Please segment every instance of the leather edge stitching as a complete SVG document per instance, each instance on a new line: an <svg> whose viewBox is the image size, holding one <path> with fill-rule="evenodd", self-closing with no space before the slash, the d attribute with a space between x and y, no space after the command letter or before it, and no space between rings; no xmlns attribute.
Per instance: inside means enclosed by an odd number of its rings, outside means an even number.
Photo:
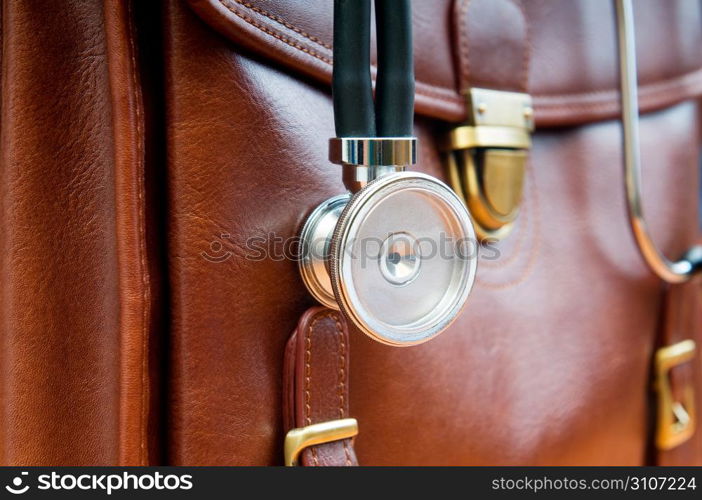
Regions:
<svg viewBox="0 0 702 500"><path fill-rule="evenodd" d="M328 58L311 49L310 49L271 29L263 25L232 6L224 3L224 0L219 0L220 4L228 10L239 17L246 22L263 32L273 37L294 48L299 50L328 64L331 65L332 61Z"/></svg>
<svg viewBox="0 0 702 500"><path fill-rule="evenodd" d="M144 181L143 146L142 138L143 132L142 126L143 114L141 97L139 91L136 58L135 33L133 21L132 2L127 1L127 10L132 80L136 119L136 163L138 190L138 208L140 247L140 258L139 263L142 282L142 368L141 380L142 386L140 444L140 460L142 464L146 464L146 427L148 396L148 382L147 378L148 364L148 344L147 340L148 334L147 328L149 293L149 278L145 260L146 249L145 244L146 233L145 228L144 200L145 196L144 189Z"/></svg>
<svg viewBox="0 0 702 500"><path fill-rule="evenodd" d="M252 11L260 14L289 29L297 33L311 41L329 50L333 50L331 44L325 42L319 38L306 32L290 23L282 18L243 0L232 0L236 3ZM225 0L218 0L224 5Z"/></svg>
<svg viewBox="0 0 702 500"><path fill-rule="evenodd" d="M347 351L346 340L343 328L338 318L338 314L330 312L330 316L334 321L339 340L338 360L339 360L338 380L339 410L339 418L344 418L346 414L345 406L347 403L345 396L346 388L346 380L347 372L346 359ZM352 462L348 444L349 439L344 439L343 445L345 456L345 461L347 466L351 466Z"/></svg>
<svg viewBox="0 0 702 500"><path fill-rule="evenodd" d="M315 318L305 330L305 345L306 349L305 354L305 425L311 425L311 393L310 389L311 379L311 361L312 339L312 334L316 325L326 315L322 315ZM311 447L310 452L311 450L312 459L315 466L319 466L317 453L315 447Z"/></svg>
<svg viewBox="0 0 702 500"><path fill-rule="evenodd" d="M583 102L570 105L553 101L571 98L575 101L585 99L590 96L605 95L616 91L616 89L608 89L604 90L567 94L532 94L535 100L537 119L541 109L546 109L545 113L551 120L555 116L579 109L581 113L595 112L599 109L615 106L617 104L609 101L591 103ZM250 25L288 45L327 64L332 66L332 60L259 23L232 6L226 4L224 0L218 0L221 5ZM460 105L462 101L459 95L449 87L432 85L421 81L417 81L417 94L429 98L433 98L454 105ZM648 93L655 94L663 91L663 89L649 89L655 86L667 86L684 85L684 80L689 77L693 77L697 72L702 72L702 67L661 81L640 86L641 99L655 99L644 94ZM286 27L303 36L305 32L285 21L274 19L278 16L264 14L263 9L258 9L260 14ZM312 35L307 34L309 40L326 47L322 42L315 42ZM694 97L689 95L681 95L678 100L682 100ZM241 0L233 0L243 7L248 8ZM442 95L442 91L446 93L451 95ZM465 0L467 4L471 0ZM641 109L644 113L648 111ZM542 101L552 101L551 103Z"/></svg>

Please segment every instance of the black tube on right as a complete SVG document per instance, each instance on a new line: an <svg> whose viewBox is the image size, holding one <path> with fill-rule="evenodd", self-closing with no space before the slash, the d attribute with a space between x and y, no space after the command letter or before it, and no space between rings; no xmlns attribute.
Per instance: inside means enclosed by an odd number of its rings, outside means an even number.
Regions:
<svg viewBox="0 0 702 500"><path fill-rule="evenodd" d="M371 11L370 0L334 0L334 9L333 79L332 83L335 123L337 137L376 137L376 125L370 69L370 32L371 24L370 17Z"/></svg>
<svg viewBox="0 0 702 500"><path fill-rule="evenodd" d="M414 102L415 86L413 58L412 31L411 0L375 0L377 35L378 70L376 82L376 129L379 137L407 137L413 135Z"/></svg>

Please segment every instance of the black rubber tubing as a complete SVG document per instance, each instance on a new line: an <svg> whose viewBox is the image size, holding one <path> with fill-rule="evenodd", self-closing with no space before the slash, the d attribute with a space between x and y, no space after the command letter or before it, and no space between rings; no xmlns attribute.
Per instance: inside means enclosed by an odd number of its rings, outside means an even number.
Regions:
<svg viewBox="0 0 702 500"><path fill-rule="evenodd" d="M411 0L375 0L377 48L378 56L378 70L376 82L376 102L375 106L376 122L376 132L379 137L407 137L413 135L414 101L415 87L412 36Z"/></svg>
<svg viewBox="0 0 702 500"><path fill-rule="evenodd" d="M334 0L334 39L332 87L336 133L338 137L376 137L376 125L370 69L370 43L371 11L370 0Z"/></svg>

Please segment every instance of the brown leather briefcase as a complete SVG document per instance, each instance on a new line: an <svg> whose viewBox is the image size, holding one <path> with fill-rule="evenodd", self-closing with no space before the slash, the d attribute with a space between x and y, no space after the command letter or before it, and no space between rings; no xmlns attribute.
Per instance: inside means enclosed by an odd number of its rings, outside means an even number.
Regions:
<svg viewBox="0 0 702 500"><path fill-rule="evenodd" d="M482 244L474 284L461 313L440 337L402 349L374 341L341 311L318 305L286 250L316 206L345 191L340 168L329 161L329 139L335 137L331 96L333 8L332 0L165 0L158 2L107 0L3 0L1 36L0 218L0 462L4 465L279 465L285 462L318 465L702 465L702 432L694 409L702 407L700 283L693 268L650 267L657 257L681 258L699 239L700 96L702 92L702 8L698 0L637 0L634 4L642 188L637 199L627 197L622 127L622 17L613 0L414 0L413 5L417 163L409 169L444 181L466 202ZM519 115L492 142L480 135L506 126L491 111L516 104ZM649 233L643 231L632 205L645 210Z"/></svg>

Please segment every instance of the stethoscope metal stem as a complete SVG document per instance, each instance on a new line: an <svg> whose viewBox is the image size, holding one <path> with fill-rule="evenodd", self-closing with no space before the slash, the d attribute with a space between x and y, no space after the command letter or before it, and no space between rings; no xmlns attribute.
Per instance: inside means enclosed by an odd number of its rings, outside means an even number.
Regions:
<svg viewBox="0 0 702 500"><path fill-rule="evenodd" d="M652 238L644 217L642 204L641 157L640 142L638 122L639 118L636 57L632 0L616 0L617 22L619 53L619 64L622 110L625 185L630 224L638 247L646 263L655 274L663 280L670 283L680 283L688 281L698 267L702 248L694 247L679 261L670 261L659 250Z"/></svg>

